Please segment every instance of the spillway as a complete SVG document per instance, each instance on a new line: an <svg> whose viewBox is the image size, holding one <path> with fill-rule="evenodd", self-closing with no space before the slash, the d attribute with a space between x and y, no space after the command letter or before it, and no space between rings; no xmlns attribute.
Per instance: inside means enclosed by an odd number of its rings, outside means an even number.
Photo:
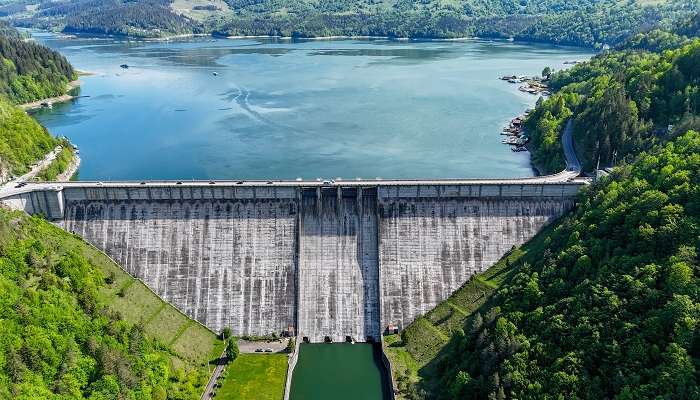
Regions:
<svg viewBox="0 0 700 400"><path fill-rule="evenodd" d="M328 340L336 342L348 339L363 341L368 338L379 340L379 281L376 202L376 193L355 189L323 191L319 189L305 191L301 201L299 275L299 332L310 341L319 342Z"/></svg>

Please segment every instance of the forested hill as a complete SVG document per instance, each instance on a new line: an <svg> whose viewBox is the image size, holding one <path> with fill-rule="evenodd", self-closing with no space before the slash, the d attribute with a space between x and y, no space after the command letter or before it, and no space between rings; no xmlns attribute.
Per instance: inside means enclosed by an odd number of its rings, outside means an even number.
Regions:
<svg viewBox="0 0 700 400"><path fill-rule="evenodd" d="M525 124L531 139L534 161L545 173L559 170L565 165L561 153L560 136L566 121L571 118L574 122L574 137L578 153L587 171L619 164L633 159L639 152L689 129L700 129L700 39L681 38L667 32L654 32L634 39L629 48L613 52L605 52L586 62L553 75L550 84L556 92L551 98L539 103ZM657 51L651 52L644 48L650 46Z"/></svg>
<svg viewBox="0 0 700 400"><path fill-rule="evenodd" d="M58 96L66 93L68 82L76 78L76 74L69 62L59 53L39 44L24 39L12 28L3 23L0 27L0 95L15 103L23 103L50 97Z"/></svg>
<svg viewBox="0 0 700 400"><path fill-rule="evenodd" d="M554 398L581 399L700 399L698 368L700 361L700 292L697 248L700 243L700 134L690 131L658 150L643 155L631 166L617 171L614 175L583 195L580 207L546 236L544 249L514 266L514 277L499 289L491 305L475 316L464 330L456 333L448 351L438 367L443 387L450 389L438 397L460 399L531 399Z"/></svg>
<svg viewBox="0 0 700 400"><path fill-rule="evenodd" d="M272 35L306 37L342 35L361 35L424 38L446 38L472 36L507 38L594 47L618 44L635 34L657 27L670 28L700 8L700 0L621 1L617 0L455 0L451 1L435 0L390 0L382 1L348 0L319 1L311 0L130 0L66 0L40 2L38 9L27 0L10 0L3 8L12 21L17 24L62 30L142 36L165 36L187 33L213 33L223 35Z"/></svg>
<svg viewBox="0 0 700 400"><path fill-rule="evenodd" d="M0 97L0 182L8 181L10 176L19 176L29 171L29 166L41 159L58 145L59 141L55 138L42 126L22 110L8 102Z"/></svg>
<svg viewBox="0 0 700 400"><path fill-rule="evenodd" d="M49 29L57 29L67 32L85 32L89 33L127 35L137 37L157 37L196 33L202 31L198 24L172 11L169 0L138 0L134 1L118 0L68 0L56 2L43 2L36 11L27 14L26 9L11 14L15 23L22 26L30 26ZM24 5L24 0L18 2Z"/></svg>

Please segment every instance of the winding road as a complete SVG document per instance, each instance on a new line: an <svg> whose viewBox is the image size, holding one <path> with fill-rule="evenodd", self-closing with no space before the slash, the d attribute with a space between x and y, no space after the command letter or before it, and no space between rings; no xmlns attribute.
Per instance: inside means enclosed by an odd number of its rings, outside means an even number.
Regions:
<svg viewBox="0 0 700 400"><path fill-rule="evenodd" d="M4 191L5 189L13 187L20 183L27 182L31 180L35 177L43 170L49 166L53 160L55 160L59 153L61 152L62 148L61 146L57 146L50 152L45 155L44 158L33 166L30 171L21 176L9 181L5 183L0 187L0 191Z"/></svg>

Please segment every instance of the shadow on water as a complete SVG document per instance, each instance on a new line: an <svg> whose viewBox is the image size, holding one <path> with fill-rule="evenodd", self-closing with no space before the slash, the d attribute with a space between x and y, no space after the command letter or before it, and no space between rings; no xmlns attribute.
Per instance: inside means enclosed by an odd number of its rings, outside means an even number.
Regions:
<svg viewBox="0 0 700 400"><path fill-rule="evenodd" d="M305 343L300 346L299 358L293 373L290 400L313 400L317 399L352 400L360 399L367 400L384 400L389 399L390 384L387 379L381 359L381 350L378 344L352 344L348 343L328 344L309 344Z"/></svg>

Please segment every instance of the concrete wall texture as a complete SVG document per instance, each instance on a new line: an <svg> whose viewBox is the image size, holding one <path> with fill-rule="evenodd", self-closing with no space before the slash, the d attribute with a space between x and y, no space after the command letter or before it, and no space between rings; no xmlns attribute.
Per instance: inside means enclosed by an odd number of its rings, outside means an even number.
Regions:
<svg viewBox="0 0 700 400"><path fill-rule="evenodd" d="M5 204L33 213L42 213L104 251L163 298L216 332L229 326L236 335L262 335L294 328L297 334L313 342L376 339L390 323L402 328L449 296L472 275L488 268L510 249L525 242L546 225L572 208L580 184L476 184L325 187L248 187L170 186L144 187L135 184L98 187L71 183L59 190L32 191L4 199Z"/></svg>

